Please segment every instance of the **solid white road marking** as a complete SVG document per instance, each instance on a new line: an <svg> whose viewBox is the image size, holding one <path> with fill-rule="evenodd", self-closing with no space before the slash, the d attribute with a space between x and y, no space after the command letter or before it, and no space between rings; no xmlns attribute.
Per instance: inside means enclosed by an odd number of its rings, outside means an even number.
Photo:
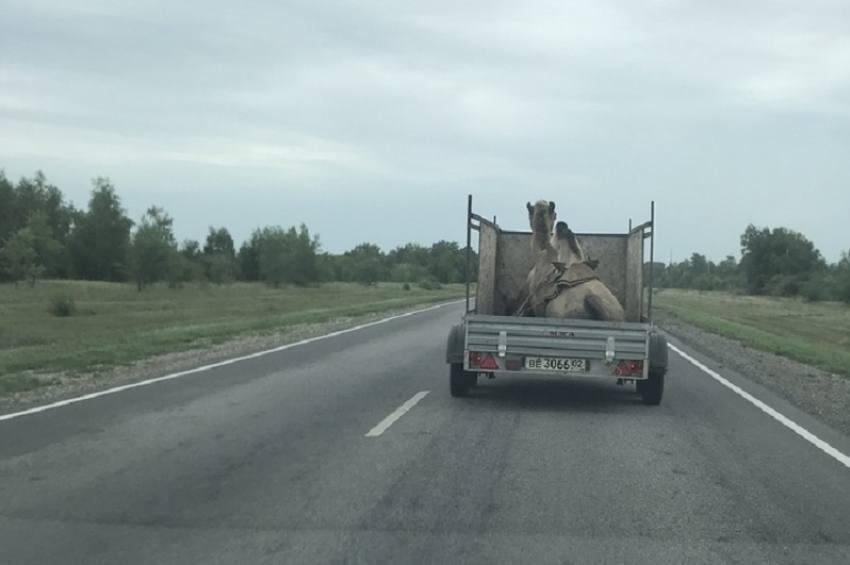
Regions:
<svg viewBox="0 0 850 565"><path fill-rule="evenodd" d="M123 391L174 379L198 373L275 353L299 346L353 332L375 326L406 317L430 311L446 306L462 303L465 300L447 302L419 310L404 313L345 329L269 349L203 366L166 375L159 377L120 386L32 408L22 411L4 415L0 415L0 422L28 415L37 413Z"/></svg>
<svg viewBox="0 0 850 565"><path fill-rule="evenodd" d="M668 347L688 361L723 385L727 387L788 428L848 468L850 468L850 458L840 451L788 418L734 384L672 344L668 344Z"/></svg>
<svg viewBox="0 0 850 565"><path fill-rule="evenodd" d="M368 437L377 437L384 433L388 428L413 407L429 393L429 391L421 391L416 394L383 420L365 435Z"/></svg>

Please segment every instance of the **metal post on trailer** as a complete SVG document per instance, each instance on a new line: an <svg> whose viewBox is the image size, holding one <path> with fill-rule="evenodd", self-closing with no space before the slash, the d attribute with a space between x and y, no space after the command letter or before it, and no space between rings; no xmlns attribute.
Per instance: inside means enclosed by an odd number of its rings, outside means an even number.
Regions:
<svg viewBox="0 0 850 565"><path fill-rule="evenodd" d="M471 248L471 234L472 228L471 224L472 220L472 194L468 194L467 223L466 221L467 236L466 255L465 270L466 288L465 311L465 315L469 312L470 308L469 304L470 300Z"/></svg>
<svg viewBox="0 0 850 565"><path fill-rule="evenodd" d="M652 306L654 283L654 244L656 232L655 217L655 203L653 199L651 202L651 216L650 220L651 224L650 253L650 263L649 276L650 282L649 286L648 309L648 315L651 322L652 318Z"/></svg>

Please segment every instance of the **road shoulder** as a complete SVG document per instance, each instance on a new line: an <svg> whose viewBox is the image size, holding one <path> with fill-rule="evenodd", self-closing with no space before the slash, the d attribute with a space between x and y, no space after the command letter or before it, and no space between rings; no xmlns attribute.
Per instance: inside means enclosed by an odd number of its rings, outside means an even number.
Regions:
<svg viewBox="0 0 850 565"><path fill-rule="evenodd" d="M770 353L749 348L732 339L708 332L663 313L654 312L655 322L666 332L697 352L713 360L719 369L729 368L771 391L792 405L841 433L846 437L850 437L850 412L846 409L850 404L850 379Z"/></svg>

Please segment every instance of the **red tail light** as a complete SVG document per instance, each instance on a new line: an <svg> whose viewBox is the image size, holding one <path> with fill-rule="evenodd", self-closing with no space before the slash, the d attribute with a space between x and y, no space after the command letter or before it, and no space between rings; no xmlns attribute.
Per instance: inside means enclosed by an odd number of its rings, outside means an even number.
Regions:
<svg viewBox="0 0 850 565"><path fill-rule="evenodd" d="M482 361L482 357L481 353L477 352L469 352L469 367L475 367L480 366Z"/></svg>
<svg viewBox="0 0 850 565"><path fill-rule="evenodd" d="M639 360L634 360L626 362L621 360L617 365L613 373L617 376L628 376L632 374L640 374L643 370L643 361Z"/></svg>

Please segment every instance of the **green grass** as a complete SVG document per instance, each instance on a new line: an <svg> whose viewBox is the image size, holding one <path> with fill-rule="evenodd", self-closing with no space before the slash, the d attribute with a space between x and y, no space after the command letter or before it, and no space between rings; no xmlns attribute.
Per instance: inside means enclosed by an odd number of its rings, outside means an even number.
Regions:
<svg viewBox="0 0 850 565"><path fill-rule="evenodd" d="M838 374L850 376L850 306L835 302L810 303L799 299L787 298L743 296L719 292L706 292L666 289L653 295L653 308L710 332L732 338L751 348L773 353Z"/></svg>
<svg viewBox="0 0 850 565"><path fill-rule="evenodd" d="M253 283L238 283L227 286L190 286L177 290L158 286L140 293L131 285L77 281L41 281L33 287L0 285L0 394L28 390L47 384L30 373L52 373L83 374L118 365L125 365L151 356L208 346L246 335L268 334L302 324L356 317L458 298L464 295L464 285L448 285L438 290L425 290L414 285L405 291L401 284L383 283L374 286L340 283L331 283L315 288L288 287L276 289ZM58 317L51 312L51 301L59 295L72 297L76 306L74 316Z"/></svg>

